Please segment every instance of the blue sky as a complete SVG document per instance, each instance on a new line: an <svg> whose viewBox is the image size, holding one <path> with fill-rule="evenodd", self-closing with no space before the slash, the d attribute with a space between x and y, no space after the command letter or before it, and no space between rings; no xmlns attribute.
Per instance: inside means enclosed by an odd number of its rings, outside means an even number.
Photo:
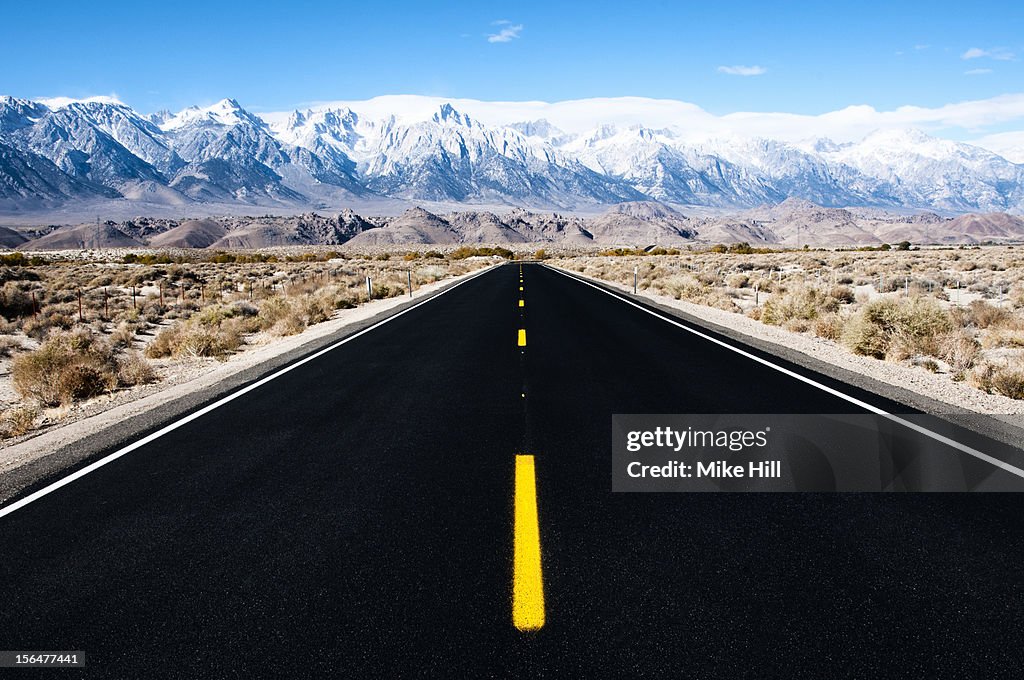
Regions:
<svg viewBox="0 0 1024 680"><path fill-rule="evenodd" d="M140 110L176 109L232 96L253 110L283 110L311 101L367 98L382 94L423 94L490 100L562 100L588 97L631 95L691 101L718 115L736 111L779 111L814 114L865 103L881 110L909 104L927 107L1024 91L1024 11L1019 3L858 2L836 7L820 2L766 3L762 2L706 3L653 2L633 6L620 2L522 2L484 6L480 2L416 3L244 2L104 2L57 2L7 4L0 27L0 92L23 97L113 95Z"/></svg>

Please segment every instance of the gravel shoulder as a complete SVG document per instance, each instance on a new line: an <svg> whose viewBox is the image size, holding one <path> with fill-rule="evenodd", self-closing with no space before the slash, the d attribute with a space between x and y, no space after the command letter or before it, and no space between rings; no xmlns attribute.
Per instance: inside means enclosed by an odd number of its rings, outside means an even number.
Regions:
<svg viewBox="0 0 1024 680"><path fill-rule="evenodd" d="M634 295L630 286L585 275L558 267L551 267L565 273L588 281L654 307L670 315L780 357L791 362L901 403L912 409L943 417L956 424L987 435L1014 446L1024 440L1024 402L995 394L989 394L965 384L952 382L947 377L931 373L924 369L852 354L835 342L812 336L791 332L779 327L767 325L739 314L643 291Z"/></svg>
<svg viewBox="0 0 1024 680"><path fill-rule="evenodd" d="M160 367L162 380L158 383L122 391L82 404L49 427L37 431L0 450L0 503L43 485L57 475L86 465L100 453L142 437L175 418L197 409L284 366L422 302L467 279L487 271L488 267L426 285L417 290L414 298L396 297L372 301L355 308L338 311L331 320L309 327L302 333L250 347L224 361L197 359Z"/></svg>

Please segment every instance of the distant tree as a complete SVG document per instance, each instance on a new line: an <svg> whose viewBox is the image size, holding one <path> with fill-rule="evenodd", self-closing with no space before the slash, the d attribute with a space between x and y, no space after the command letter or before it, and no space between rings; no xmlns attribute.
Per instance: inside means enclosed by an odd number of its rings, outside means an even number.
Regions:
<svg viewBox="0 0 1024 680"><path fill-rule="evenodd" d="M899 243L896 248L900 251L906 251L910 250L911 244L909 241L904 240Z"/></svg>

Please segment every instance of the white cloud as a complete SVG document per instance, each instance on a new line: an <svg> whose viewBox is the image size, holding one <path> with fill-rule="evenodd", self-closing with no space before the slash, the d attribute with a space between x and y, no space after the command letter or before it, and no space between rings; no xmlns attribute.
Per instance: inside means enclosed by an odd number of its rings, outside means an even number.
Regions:
<svg viewBox="0 0 1024 680"><path fill-rule="evenodd" d="M979 68L975 69L972 69L965 71L965 75L982 75L992 73L992 69L986 68Z"/></svg>
<svg viewBox="0 0 1024 680"><path fill-rule="evenodd" d="M507 20L499 20L492 23L493 25L504 26L498 33L488 35L486 40L490 43L504 43L519 38L524 26L523 24L512 24Z"/></svg>
<svg viewBox="0 0 1024 680"><path fill-rule="evenodd" d="M750 66L738 65L734 65L732 66L719 66L717 69L718 72L731 75L744 76L756 76L761 75L767 72L767 68L757 65Z"/></svg>
<svg viewBox="0 0 1024 680"><path fill-rule="evenodd" d="M923 44L916 44L918 45L914 45L914 49L919 51L928 49L931 45Z"/></svg>
<svg viewBox="0 0 1024 680"><path fill-rule="evenodd" d="M1009 132L990 135L971 141L971 143L994 152L1015 163L1024 163L1024 131Z"/></svg>
<svg viewBox="0 0 1024 680"><path fill-rule="evenodd" d="M43 104L49 108L54 109L62 109L74 103L101 103L108 104L123 105L116 92L113 92L108 95L98 95L79 98L61 97L37 97L32 99Z"/></svg>
<svg viewBox="0 0 1024 680"><path fill-rule="evenodd" d="M984 49L976 47L970 48L961 55L961 59L966 60L981 58L988 58L1001 61L1011 61L1015 59L1015 54L1005 48L1000 47Z"/></svg>
<svg viewBox="0 0 1024 680"><path fill-rule="evenodd" d="M983 99L957 102L936 107L904 106L890 110L879 110L867 105L856 105L816 115L780 112L738 112L717 116L692 103L675 100L629 97L584 99L550 103L541 101L499 102L407 95L384 96L364 101L349 101L313 104L316 109L349 107L369 119L396 116L404 122L428 121L444 102L486 124L499 125L542 119L569 133L585 134L606 123L624 127L640 125L655 129L666 128L675 130L680 137L697 140L712 137L764 137L794 142L826 136L837 142L857 141L877 129L919 128L929 133L952 138L983 137L992 126L1024 129L1024 92ZM287 120L288 112L264 115L267 120L282 123Z"/></svg>

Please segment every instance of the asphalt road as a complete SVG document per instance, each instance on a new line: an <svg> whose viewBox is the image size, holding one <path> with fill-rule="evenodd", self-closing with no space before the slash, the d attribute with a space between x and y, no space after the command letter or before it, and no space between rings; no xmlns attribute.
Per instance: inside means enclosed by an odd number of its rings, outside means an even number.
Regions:
<svg viewBox="0 0 1024 680"><path fill-rule="evenodd" d="M610 420L612 413L845 413L850 404L684 331L555 271L534 264L523 267L525 308L518 308L519 267L495 268L0 519L0 649L85 650L88 667L60 673L111 678L327 677L586 677L636 675L683 677L1018 677L1024 661L1024 505L1017 494L612 494ZM512 623L516 455L533 455L545 623L538 631L521 632ZM890 411L901 406L846 386L848 393ZM519 328L528 330L525 348L516 343Z"/></svg>

